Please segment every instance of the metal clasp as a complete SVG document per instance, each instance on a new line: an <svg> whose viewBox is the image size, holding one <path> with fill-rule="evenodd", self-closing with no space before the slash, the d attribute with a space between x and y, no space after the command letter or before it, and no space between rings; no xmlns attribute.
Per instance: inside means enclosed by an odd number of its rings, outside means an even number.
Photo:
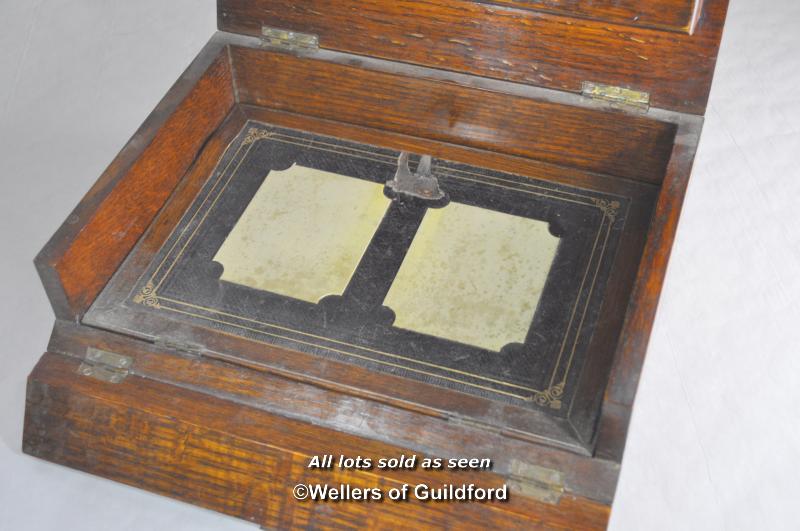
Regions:
<svg viewBox="0 0 800 531"><path fill-rule="evenodd" d="M398 161L398 167L395 175L392 180L387 181L386 186L398 194L407 195L427 200L439 200L445 198L445 193L440 189L438 181L432 174L431 170L432 158L429 154L422 156L415 172L413 174L409 168L409 152L401 152Z"/></svg>

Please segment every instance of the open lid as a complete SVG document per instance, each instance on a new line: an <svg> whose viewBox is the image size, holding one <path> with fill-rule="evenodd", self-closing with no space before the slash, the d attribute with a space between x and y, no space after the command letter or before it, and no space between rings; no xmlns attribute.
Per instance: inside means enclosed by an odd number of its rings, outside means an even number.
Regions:
<svg viewBox="0 0 800 531"><path fill-rule="evenodd" d="M378 0L218 0L218 23L220 30L261 37L264 26L317 35L322 48L580 93L588 86L609 85L647 93L652 107L703 115L707 103L728 1L722 0L597 0L590 2L578 0L495 0L490 2L469 0L407 0L390 2Z"/></svg>

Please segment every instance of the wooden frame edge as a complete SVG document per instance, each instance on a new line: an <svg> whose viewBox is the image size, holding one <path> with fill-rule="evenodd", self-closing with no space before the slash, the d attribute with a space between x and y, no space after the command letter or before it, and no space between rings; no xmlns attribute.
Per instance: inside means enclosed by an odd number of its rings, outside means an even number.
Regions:
<svg viewBox="0 0 800 531"><path fill-rule="evenodd" d="M155 213L149 216L141 231L126 236L117 253L117 260L103 268L103 277L95 280L92 292L82 295L74 293L66 284L69 280L65 267L70 263L69 253L79 238L90 238L91 226L100 210L110 203L110 197L118 185L128 179L146 153L165 133L176 113L190 105L193 100L205 96L209 101L214 99L209 92L212 88L203 83L212 76L222 74L223 81L227 77L228 84L219 95L227 88L228 96L218 99L211 123L193 143L194 151L198 151L235 104L235 95L224 35L217 34L211 39L162 99L112 162L34 259L35 264L57 318L75 320L81 316L149 223ZM176 183L194 159L194 153L187 153L184 160L179 161L171 177ZM130 197L125 205L135 210L138 198ZM74 271L89 267L91 263L84 263L71 269ZM156 153L155 157L165 157L164 153Z"/></svg>
<svg viewBox="0 0 800 531"><path fill-rule="evenodd" d="M393 445L365 439L274 415L216 397L131 374L118 385L78 374L79 359L46 352L29 377L22 451L34 456L271 527L314 526L337 529L342 518L361 526L445 523L455 518L467 529L538 527L568 527L572 529L604 529L609 517L609 506L565 493L557 504L547 504L513 492L508 502L499 504L421 503L394 503L383 499L380 512L367 503L313 503L292 501L287 492L297 483L347 483L357 487L387 487L395 484L423 482L431 485L473 483L485 487L498 487L506 480L492 472L386 471L320 471L306 468L310 454L353 453L374 458L399 456L405 449ZM162 396L171 396L170 403L164 403Z"/></svg>
<svg viewBox="0 0 800 531"><path fill-rule="evenodd" d="M702 118L694 117L680 124L663 184L659 193L622 330L612 366L603 405L598 432L597 454L603 457L621 461L627 435L633 404L649 342L685 195L690 181L694 159L703 122Z"/></svg>

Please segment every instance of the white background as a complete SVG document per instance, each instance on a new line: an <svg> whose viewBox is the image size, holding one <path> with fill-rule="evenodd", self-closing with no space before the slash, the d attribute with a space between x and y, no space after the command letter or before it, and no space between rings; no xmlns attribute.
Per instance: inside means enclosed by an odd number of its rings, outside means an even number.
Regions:
<svg viewBox="0 0 800 531"><path fill-rule="evenodd" d="M611 522L613 530L800 529L796 511L800 493L800 222L800 4L796 0L732 0L703 134L643 374ZM0 327L0 530L214 529L253 529L253 525L22 455L20 451L26 377L45 348L53 315L30 261L215 30L214 0L44 0L34 1L0 0L0 231Z"/></svg>

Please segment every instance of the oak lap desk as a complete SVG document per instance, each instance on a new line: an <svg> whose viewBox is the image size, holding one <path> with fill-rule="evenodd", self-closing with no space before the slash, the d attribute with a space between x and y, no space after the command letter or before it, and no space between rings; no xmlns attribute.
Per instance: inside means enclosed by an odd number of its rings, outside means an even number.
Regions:
<svg viewBox="0 0 800 531"><path fill-rule="evenodd" d="M29 454L255 522L266 528L457 527L461 528L605 528L620 468L633 400L702 124L727 5L726 0L471 1L219 0L217 32L35 260L57 318L47 351L28 379L23 448ZM300 482L388 488L404 484L510 486L507 503L317 503L295 501L291 489ZM377 459L402 455L491 458L491 471L308 469L311 457L325 454Z"/></svg>

